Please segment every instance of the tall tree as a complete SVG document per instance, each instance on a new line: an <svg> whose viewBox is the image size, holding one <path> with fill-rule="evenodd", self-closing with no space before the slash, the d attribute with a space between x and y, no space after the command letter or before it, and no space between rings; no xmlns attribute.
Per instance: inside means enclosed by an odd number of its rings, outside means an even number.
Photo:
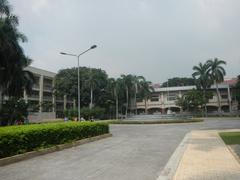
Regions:
<svg viewBox="0 0 240 180"><path fill-rule="evenodd" d="M95 91L94 92L94 96L92 96L92 101L96 106L100 106L102 107L106 106L106 103L108 99L107 94L107 90L106 92L108 81L108 77L105 71L98 69L92 68L90 71L90 68L84 67L80 67L80 85L81 103L81 107L85 106L89 106L89 102L91 102L91 92ZM77 68L71 68L67 69L63 69L58 72L55 79L55 92L57 96L61 96L66 95L71 98L73 99L77 99L78 93L78 88L77 82L78 79ZM93 74L93 78L89 78L90 72L91 70Z"/></svg>
<svg viewBox="0 0 240 180"><path fill-rule="evenodd" d="M7 0L1 0L0 3L0 60L1 58L0 65L0 91L4 94L10 96L14 96L18 97L22 96L23 89L30 91L34 81L33 74L28 71L25 71L24 68L30 64L31 60L25 56L23 51L19 43L20 41L24 43L27 39L23 34L19 32L17 28L19 23L17 17L11 13L11 7Z"/></svg>
<svg viewBox="0 0 240 180"><path fill-rule="evenodd" d="M207 102L206 97L206 93L207 87L208 89L211 85L211 80L209 72L209 64L205 63L206 64L199 63L199 65L198 66L194 66L193 69L195 71L192 75L195 80L196 78L197 85L201 90L202 88L204 101L205 102L204 107L205 111L205 115L207 115L207 111L206 102Z"/></svg>
<svg viewBox="0 0 240 180"><path fill-rule="evenodd" d="M145 114L147 114L147 102L150 97L151 97L151 93L155 90L154 89L151 85L151 82L149 81L144 80L140 82L140 87L139 94L140 98L143 98L145 103Z"/></svg>
<svg viewBox="0 0 240 180"><path fill-rule="evenodd" d="M90 68L89 71L90 75L89 73L89 78L87 82L88 87L89 85L90 91L90 101L89 108L92 109L93 105L93 94L94 88L95 90L98 86L98 79L97 75L98 75L96 71L95 70L95 69Z"/></svg>
<svg viewBox="0 0 240 180"><path fill-rule="evenodd" d="M109 84L112 91L112 94L115 99L115 105L116 111L115 109L116 115L116 119L118 119L119 115L118 116L119 110L119 97L121 97L121 91L122 91L121 87L122 83L122 79L119 78L115 80L114 78L110 78L109 80Z"/></svg>
<svg viewBox="0 0 240 180"><path fill-rule="evenodd" d="M226 65L226 62L222 60L217 59L219 58L213 58L215 59L211 59L207 61L207 63L209 67L209 71L208 71L212 80L214 83L216 87L217 96L218 102L218 112L221 113L221 99L219 90L218 85L220 83L224 81L224 77L226 74L225 70L222 66L222 65Z"/></svg>
<svg viewBox="0 0 240 180"><path fill-rule="evenodd" d="M121 75L122 80L123 84L123 85L125 89L126 95L125 93L126 99L126 106L125 113L126 119L128 115L129 101L129 92L132 88L134 83L133 82L133 75L129 74L127 75Z"/></svg>
<svg viewBox="0 0 240 180"><path fill-rule="evenodd" d="M167 81L163 83L162 83L161 87L167 87L182 86L186 86L195 85L195 82L193 78L184 77L180 78L182 77L176 77L168 79L168 81Z"/></svg>

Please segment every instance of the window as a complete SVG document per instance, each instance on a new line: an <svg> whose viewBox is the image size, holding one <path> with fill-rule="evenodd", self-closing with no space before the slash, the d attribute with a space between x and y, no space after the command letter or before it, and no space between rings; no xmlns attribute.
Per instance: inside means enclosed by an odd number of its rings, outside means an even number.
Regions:
<svg viewBox="0 0 240 180"><path fill-rule="evenodd" d="M222 94L221 97L223 99L228 99L228 95L226 94Z"/></svg>

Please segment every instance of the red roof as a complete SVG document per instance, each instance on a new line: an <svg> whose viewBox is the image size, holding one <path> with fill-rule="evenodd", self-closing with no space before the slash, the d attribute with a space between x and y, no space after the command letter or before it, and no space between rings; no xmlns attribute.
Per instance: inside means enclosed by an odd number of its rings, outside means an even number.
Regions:
<svg viewBox="0 0 240 180"><path fill-rule="evenodd" d="M224 83L231 85L229 86L234 86L237 82L237 78L233 78L231 79L226 79L225 78Z"/></svg>

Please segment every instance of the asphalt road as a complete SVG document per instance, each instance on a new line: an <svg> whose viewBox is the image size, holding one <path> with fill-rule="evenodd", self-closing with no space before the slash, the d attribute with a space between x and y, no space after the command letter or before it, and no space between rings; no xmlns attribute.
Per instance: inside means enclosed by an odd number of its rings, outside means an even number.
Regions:
<svg viewBox="0 0 240 180"><path fill-rule="evenodd" d="M0 167L0 179L3 180L83 180L155 180L165 165L172 154L187 132L197 129L217 129L240 128L240 120L234 120L212 119L199 123L180 124L158 125L111 125L110 129L113 137L108 138L61 151L48 154L6 166Z"/></svg>

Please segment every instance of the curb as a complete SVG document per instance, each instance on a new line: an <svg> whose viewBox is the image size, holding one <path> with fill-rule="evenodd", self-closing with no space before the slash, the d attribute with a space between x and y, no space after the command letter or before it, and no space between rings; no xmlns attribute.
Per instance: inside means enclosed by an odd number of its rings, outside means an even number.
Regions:
<svg viewBox="0 0 240 180"><path fill-rule="evenodd" d="M37 151L33 151L22 154L17 155L0 159L0 167L3 166L17 162L24 160L25 160L36 157L42 155L54 152L73 147L87 143L95 141L109 137L113 136L111 135L113 134L108 133L106 134L105 134L93 137L83 139L70 143L62 144L54 146L49 148L43 149Z"/></svg>
<svg viewBox="0 0 240 180"><path fill-rule="evenodd" d="M198 119L196 120L176 120L178 121L174 120L160 120L150 121L146 120L136 121L134 120L130 121L132 120L117 121L113 122L115 121L108 123L111 125L116 125L114 124L120 125L124 124L129 125L142 125L159 124L177 124L194 123L200 123L204 121L205 120Z"/></svg>
<svg viewBox="0 0 240 180"><path fill-rule="evenodd" d="M173 178L175 174L179 164L186 149L189 141L191 137L191 132L189 133L187 133L184 138L178 146L172 155L162 171L161 171L159 176L158 176L157 180L169 180L173 179Z"/></svg>

